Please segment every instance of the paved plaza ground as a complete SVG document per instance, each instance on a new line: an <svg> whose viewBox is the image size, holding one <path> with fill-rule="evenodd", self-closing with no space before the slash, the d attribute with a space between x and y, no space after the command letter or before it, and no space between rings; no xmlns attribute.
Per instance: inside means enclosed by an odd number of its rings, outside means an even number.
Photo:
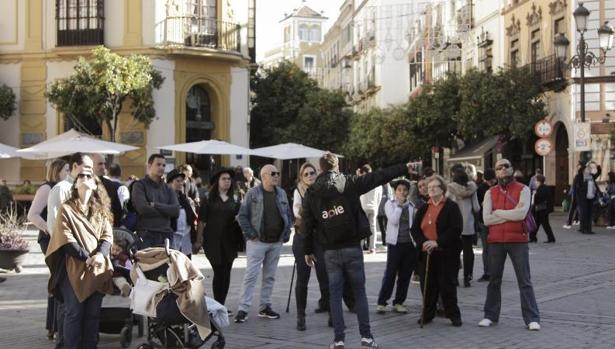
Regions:
<svg viewBox="0 0 615 349"><path fill-rule="evenodd" d="M386 253L365 256L367 283L372 331L382 348L615 348L615 232L601 227L596 228L597 235L583 235L574 230L562 230L563 218L562 214L553 214L552 218L557 240L557 244L544 244L544 233L539 233L540 243L530 245L532 278L542 319L542 331L530 332L525 329L521 315L518 291L511 263L507 263L503 282L502 316L498 325L491 328L479 328L476 324L482 317L482 309L486 291L486 283L473 282L471 288L458 288L458 296L464 324L459 328L452 327L447 319L439 318L421 330L416 322L419 317L421 299L418 285L412 283L407 303L411 312L405 316L392 313L381 315L375 313L375 304L385 265ZM288 244L283 251L274 292L274 309L282 314L281 320L265 320L257 318L254 306L247 322L243 324L232 323L226 330L227 348L325 348L332 341L333 331L327 325L327 315L313 313L319 293L314 275L311 285L308 303L307 332L298 332L295 327L294 299L289 313L284 313L294 259ZM2 274L9 279L0 285L0 349L53 348L53 342L47 340L43 329L46 307L46 283L48 275L42 256L35 242L35 232L30 233L33 246L23 272ZM245 257L236 260L227 305L235 312L245 265ZM356 318L353 313L346 312L347 337L346 344L348 348L359 348L359 338ZM118 336L102 334L99 348L119 348ZM203 255L195 258L205 275L211 280L212 270ZM477 257L474 274L477 278L481 274L480 248L476 248ZM135 337L133 348L143 340Z"/></svg>

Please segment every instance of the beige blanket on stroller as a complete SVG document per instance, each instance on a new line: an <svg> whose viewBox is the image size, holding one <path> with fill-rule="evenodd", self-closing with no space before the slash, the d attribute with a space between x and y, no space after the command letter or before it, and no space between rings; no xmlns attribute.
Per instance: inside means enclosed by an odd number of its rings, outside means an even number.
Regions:
<svg viewBox="0 0 615 349"><path fill-rule="evenodd" d="M167 271L167 275L170 291L177 295L177 304L180 312L191 322L195 324L201 338L204 339L211 333L210 322L206 305L204 300L205 292L202 281L204 277L197 267L183 253L173 250L169 250L171 256L167 256L164 248L154 247L147 248L136 253L137 264L143 271L147 271L155 269L166 263L170 263ZM154 296L153 306L157 306L167 292L166 290L162 290ZM131 269L131 278L135 283L137 278L136 268Z"/></svg>

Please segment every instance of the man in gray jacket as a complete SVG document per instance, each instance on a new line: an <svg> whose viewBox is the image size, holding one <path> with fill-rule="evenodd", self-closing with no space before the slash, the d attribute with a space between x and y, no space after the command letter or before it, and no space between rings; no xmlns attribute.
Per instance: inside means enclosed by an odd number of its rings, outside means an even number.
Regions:
<svg viewBox="0 0 615 349"><path fill-rule="evenodd" d="M238 323L246 322L248 312L251 305L258 275L262 264L262 284L259 317L273 319L279 319L280 315L271 309L272 293L274 282L283 242L288 242L290 235L290 231L293 220L292 211L284 190L279 188L280 172L272 165L265 165L260 172L262 183L248 191L243 201L238 214L237 219L246 239L246 250L247 262L237 314L234 321Z"/></svg>
<svg viewBox="0 0 615 349"><path fill-rule="evenodd" d="M132 204L138 216L136 227L137 234L142 241L138 244L140 249L156 246L164 246L164 241L167 237L172 245L174 231L171 225L171 220L175 219L179 216L180 206L176 194L166 184L162 179L166 162L164 156L160 154L153 154L148 158L147 170L147 174L143 179L136 182L132 185Z"/></svg>

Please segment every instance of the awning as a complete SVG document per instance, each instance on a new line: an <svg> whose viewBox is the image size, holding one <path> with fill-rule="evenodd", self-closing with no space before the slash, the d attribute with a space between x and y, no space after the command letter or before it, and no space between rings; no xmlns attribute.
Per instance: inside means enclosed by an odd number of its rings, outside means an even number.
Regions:
<svg viewBox="0 0 615 349"><path fill-rule="evenodd" d="M455 161L455 162L471 160L482 159L484 155L495 147L497 143L498 136L493 136L473 145L470 145L463 148L449 158L448 161Z"/></svg>

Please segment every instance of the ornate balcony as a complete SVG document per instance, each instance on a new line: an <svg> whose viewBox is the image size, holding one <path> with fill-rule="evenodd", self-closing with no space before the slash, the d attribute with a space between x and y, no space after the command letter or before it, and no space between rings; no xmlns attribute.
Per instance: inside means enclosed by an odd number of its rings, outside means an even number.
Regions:
<svg viewBox="0 0 615 349"><path fill-rule="evenodd" d="M241 48L240 43L240 25L233 23L220 21L209 17L183 16L176 16L166 18L157 24L158 44L165 46L173 46L199 48L207 48L240 53Z"/></svg>
<svg viewBox="0 0 615 349"><path fill-rule="evenodd" d="M567 83L567 79L569 76L569 70L563 68L560 60L553 54L526 65L530 71L539 81L545 90L550 90L559 91L565 87Z"/></svg>

